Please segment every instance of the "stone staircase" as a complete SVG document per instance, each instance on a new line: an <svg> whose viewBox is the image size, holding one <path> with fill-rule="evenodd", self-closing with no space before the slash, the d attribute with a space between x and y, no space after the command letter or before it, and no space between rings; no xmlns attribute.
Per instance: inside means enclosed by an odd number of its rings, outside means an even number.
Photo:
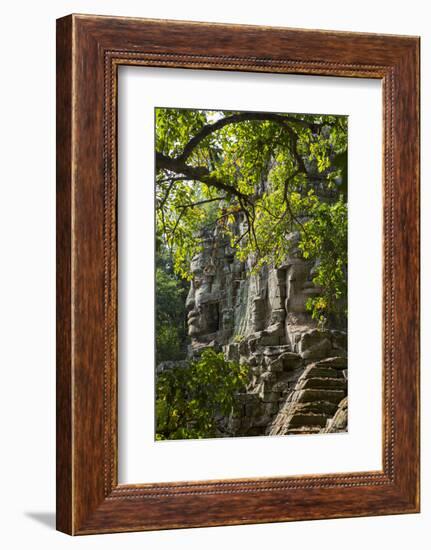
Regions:
<svg viewBox="0 0 431 550"><path fill-rule="evenodd" d="M331 430L331 421L339 409L340 403L342 403L342 410L347 410L347 359L343 357L332 357L307 365L298 379L294 388L267 429L267 435L279 435L309 433L318 433L336 431L344 431L343 421L347 422L347 415L342 416L340 412L337 425Z"/></svg>

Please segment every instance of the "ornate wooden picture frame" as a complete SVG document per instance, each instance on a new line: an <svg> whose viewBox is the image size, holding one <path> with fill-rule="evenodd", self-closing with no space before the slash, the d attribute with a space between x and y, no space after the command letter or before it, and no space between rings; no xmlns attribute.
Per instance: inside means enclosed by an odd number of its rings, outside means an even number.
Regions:
<svg viewBox="0 0 431 550"><path fill-rule="evenodd" d="M69 534L83 534L406 513L419 512L419 38L413 37L92 16L72 15L57 20L57 529ZM383 156L384 245L383 258L383 470L377 471L270 478L179 482L126 485L118 483L117 392L117 70L120 65L294 74L381 79L383 86L384 139Z"/></svg>

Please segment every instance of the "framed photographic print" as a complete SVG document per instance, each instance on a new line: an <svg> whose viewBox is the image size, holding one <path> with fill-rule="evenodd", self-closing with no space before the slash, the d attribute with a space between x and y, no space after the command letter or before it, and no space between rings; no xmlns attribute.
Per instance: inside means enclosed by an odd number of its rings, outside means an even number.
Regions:
<svg viewBox="0 0 431 550"><path fill-rule="evenodd" d="M57 529L70 534L80 534L419 512L419 39L414 37L123 18L71 15L57 21Z"/></svg>

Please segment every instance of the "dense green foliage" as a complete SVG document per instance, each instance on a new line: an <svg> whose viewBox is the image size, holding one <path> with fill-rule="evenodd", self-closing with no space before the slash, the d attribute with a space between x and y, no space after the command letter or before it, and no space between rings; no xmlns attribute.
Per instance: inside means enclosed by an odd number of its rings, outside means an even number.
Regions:
<svg viewBox="0 0 431 550"><path fill-rule="evenodd" d="M319 201L314 194L310 193L303 201L307 203L307 209L310 214L310 219L304 223L301 233L301 240L299 247L305 259L312 258L318 258L319 262L313 280L316 285L322 289L321 295L317 297L308 299L307 309L312 313L312 317L322 324L326 323L328 315L333 315L336 319L347 315L347 206L342 197L335 202L330 204Z"/></svg>
<svg viewBox="0 0 431 550"><path fill-rule="evenodd" d="M255 272L265 264L280 265L291 251L291 242L285 238L289 232L298 231L300 235L300 249L305 259L316 262L314 283L323 289L321 297L309 300L308 307L314 318L323 324L329 317L344 314L346 302L347 248L347 117L340 116L212 111L158 108L156 112L156 216L158 236L171 253L174 273L182 279L191 279L190 262L201 246L198 236L202 228L218 225L228 234L239 259L252 261ZM237 234L238 219L244 220L242 234Z"/></svg>
<svg viewBox="0 0 431 550"><path fill-rule="evenodd" d="M158 241L157 246L156 277L156 361L157 365L162 361L183 359L185 354L186 338L185 300L187 292L187 283L180 278L174 272L170 260L163 247L162 243Z"/></svg>
<svg viewBox="0 0 431 550"><path fill-rule="evenodd" d="M190 439L214 437L218 435L217 416L221 415L227 417L235 408L235 395L239 392L244 390L247 379L247 367L225 360L223 354L209 349L203 352L200 360L191 362L186 366L178 366L158 374L156 386L156 439Z"/></svg>

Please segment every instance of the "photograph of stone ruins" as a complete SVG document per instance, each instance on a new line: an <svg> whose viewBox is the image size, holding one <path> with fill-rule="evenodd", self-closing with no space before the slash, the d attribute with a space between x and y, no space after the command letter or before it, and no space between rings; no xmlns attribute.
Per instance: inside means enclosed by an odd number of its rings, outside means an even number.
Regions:
<svg viewBox="0 0 431 550"><path fill-rule="evenodd" d="M156 440L191 439L347 432L347 144L348 116L335 115L155 108L155 211L156 387Z"/></svg>

